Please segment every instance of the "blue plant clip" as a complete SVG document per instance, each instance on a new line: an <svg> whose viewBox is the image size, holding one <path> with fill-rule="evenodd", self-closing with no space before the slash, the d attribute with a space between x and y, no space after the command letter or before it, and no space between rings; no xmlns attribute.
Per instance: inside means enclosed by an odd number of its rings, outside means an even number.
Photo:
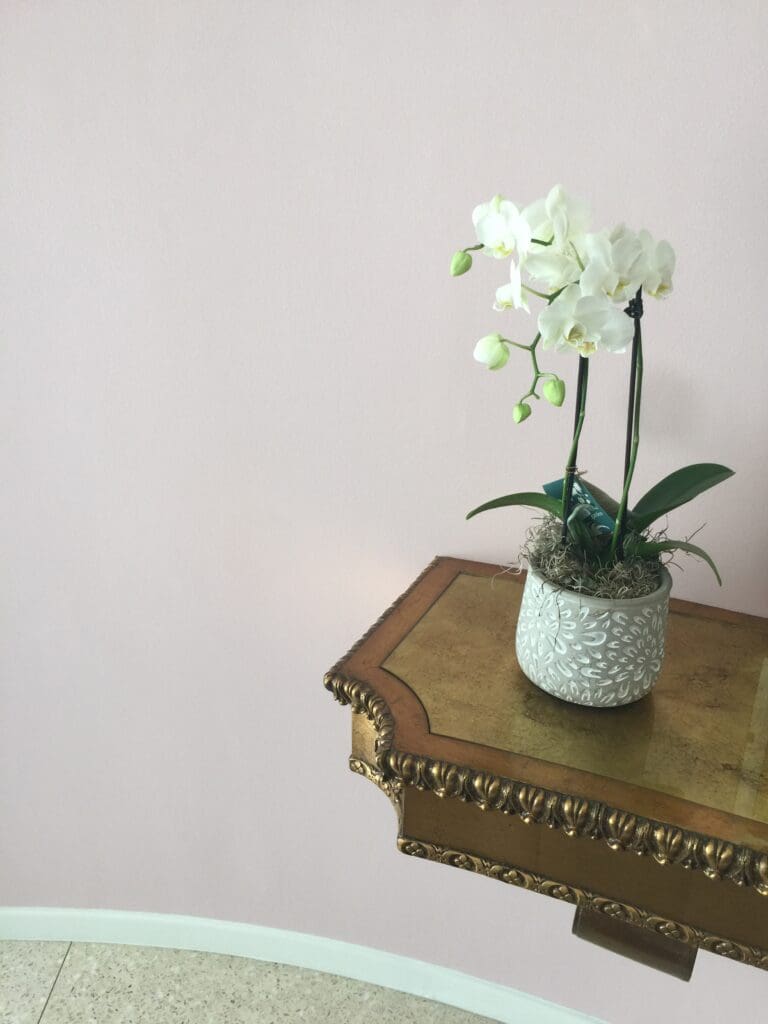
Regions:
<svg viewBox="0 0 768 1024"><path fill-rule="evenodd" d="M614 526L614 519L608 515L599 503L589 491L583 480L577 477L573 482L572 505L580 505L588 511L590 524L595 530L613 532ZM558 500L562 500L564 478L543 485L543 489L546 494Z"/></svg>

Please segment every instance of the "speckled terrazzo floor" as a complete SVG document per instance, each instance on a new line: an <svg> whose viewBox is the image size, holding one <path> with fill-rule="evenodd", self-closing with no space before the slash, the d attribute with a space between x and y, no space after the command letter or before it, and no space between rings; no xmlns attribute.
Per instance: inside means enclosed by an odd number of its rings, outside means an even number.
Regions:
<svg viewBox="0 0 768 1024"><path fill-rule="evenodd" d="M125 946L78 943L0 941L0 1024L269 1024L287 1022L349 1024L492 1024L488 1019L437 1003L338 976L242 958L184 951Z"/></svg>

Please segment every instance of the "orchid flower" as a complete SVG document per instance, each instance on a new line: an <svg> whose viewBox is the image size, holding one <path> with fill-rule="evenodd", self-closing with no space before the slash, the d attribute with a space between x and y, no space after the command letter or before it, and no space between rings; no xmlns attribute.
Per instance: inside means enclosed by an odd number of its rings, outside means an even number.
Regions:
<svg viewBox="0 0 768 1024"><path fill-rule="evenodd" d="M581 268L574 257L556 250L554 246L535 251L528 253L524 260L523 267L530 277L546 286L551 291L555 291L577 281L581 273Z"/></svg>
<svg viewBox="0 0 768 1024"><path fill-rule="evenodd" d="M498 311L509 309L524 309L526 313L530 311L527 299L523 296L521 273L519 267L511 260L510 269L510 283L499 287L496 291L495 302L493 308Z"/></svg>
<svg viewBox="0 0 768 1024"><path fill-rule="evenodd" d="M587 235L584 242L586 266L579 282L583 295L606 295L615 302L624 302L630 299L641 285L646 273L647 263L641 241L635 233L620 225L611 232L603 232Z"/></svg>
<svg viewBox="0 0 768 1024"><path fill-rule="evenodd" d="M586 234L589 228L590 215L588 205L580 199L568 195L560 184L551 189L546 198L535 201L523 209L522 216L530 226L532 237L547 242L551 241L556 248L564 252L570 244L578 244Z"/></svg>
<svg viewBox="0 0 768 1024"><path fill-rule="evenodd" d="M560 185L556 185L550 191L546 198L538 200L523 209L522 216L530 225L532 237L547 244L539 248L531 248L524 255L523 267L530 276L554 291L578 280L584 268L579 250L582 246L589 224L589 210L584 202L568 195Z"/></svg>
<svg viewBox="0 0 768 1024"><path fill-rule="evenodd" d="M649 232L641 229L638 236L641 243L646 261L646 273L642 283L645 291L650 295L656 298L665 298L672 290L672 275L674 271L676 258L674 251L669 243L665 241L655 242Z"/></svg>
<svg viewBox="0 0 768 1024"><path fill-rule="evenodd" d="M484 247L483 251L497 259L508 258L516 249L525 252L530 244L530 226L513 203L496 194L490 202L478 205L473 211L472 218L478 240Z"/></svg>
<svg viewBox="0 0 768 1024"><path fill-rule="evenodd" d="M538 323L544 349L561 350L573 347L581 356L589 356L601 350L619 353L624 352L633 335L633 322L604 295L583 295L579 286L575 284L567 287L562 294L539 314Z"/></svg>

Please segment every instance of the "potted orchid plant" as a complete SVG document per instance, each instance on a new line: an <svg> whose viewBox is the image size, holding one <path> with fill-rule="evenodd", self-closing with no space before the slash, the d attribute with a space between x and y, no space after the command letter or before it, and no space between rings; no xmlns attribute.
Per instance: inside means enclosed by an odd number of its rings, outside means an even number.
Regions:
<svg viewBox="0 0 768 1024"><path fill-rule="evenodd" d="M559 408L566 402L566 381L540 365L542 351L573 352L577 358L574 422L562 477L535 491L516 492L488 501L470 512L467 518L492 509L525 504L545 514L530 531L523 552L528 568L516 635L516 651L522 670L536 685L562 699L596 707L617 706L641 699L657 681L662 665L671 579L663 559L680 551L705 560L721 582L713 559L689 539L671 540L659 522L670 512L733 474L727 467L712 463L690 465L671 473L631 505L630 492L638 454L643 376L642 316L644 295L661 300L671 293L676 254L667 241L656 241L647 230L635 232L620 224L611 230L591 231L588 207L557 185L546 196L521 209L500 195L474 209L472 218L478 242L454 254L450 274L459 277L471 269L475 250L509 264L509 281L496 289L494 309L530 311L530 301L542 301L534 339L526 343L494 331L477 341L473 357L493 372L501 370L517 350L530 360L530 383L512 409L512 419L520 425L531 416L534 403L542 399ZM590 360L605 353L620 354L629 351L629 391L623 479L616 499L578 472L579 443L586 414Z"/></svg>

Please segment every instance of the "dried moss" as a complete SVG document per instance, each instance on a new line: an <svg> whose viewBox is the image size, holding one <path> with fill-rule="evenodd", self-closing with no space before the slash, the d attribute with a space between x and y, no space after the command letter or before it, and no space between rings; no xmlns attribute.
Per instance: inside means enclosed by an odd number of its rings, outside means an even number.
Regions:
<svg viewBox="0 0 768 1024"><path fill-rule="evenodd" d="M647 596L657 589L661 582L661 562L658 558L652 559L629 557L620 562L604 566L590 562L579 548L569 542L564 546L561 541L562 523L554 517L549 517L529 528L520 557L554 585L583 594L607 599L626 599Z"/></svg>

